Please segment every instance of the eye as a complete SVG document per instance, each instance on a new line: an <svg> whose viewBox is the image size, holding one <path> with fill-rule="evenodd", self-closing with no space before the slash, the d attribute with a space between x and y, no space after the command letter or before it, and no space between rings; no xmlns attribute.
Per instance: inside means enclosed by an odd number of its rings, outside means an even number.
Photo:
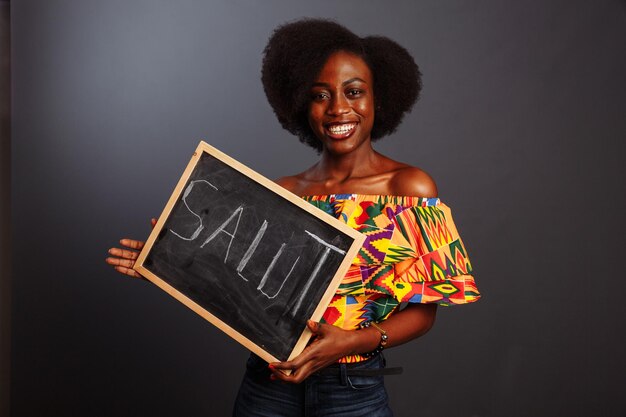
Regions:
<svg viewBox="0 0 626 417"><path fill-rule="evenodd" d="M324 92L313 92L311 95L311 99L314 101L322 101L328 99L329 97L328 93Z"/></svg>
<svg viewBox="0 0 626 417"><path fill-rule="evenodd" d="M358 97L362 95L363 94L363 90L354 88L347 90L347 95L350 97Z"/></svg>

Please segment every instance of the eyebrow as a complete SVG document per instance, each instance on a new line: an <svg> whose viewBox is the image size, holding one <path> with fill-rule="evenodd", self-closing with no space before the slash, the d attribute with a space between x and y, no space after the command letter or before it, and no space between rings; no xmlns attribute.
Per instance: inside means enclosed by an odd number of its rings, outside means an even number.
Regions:
<svg viewBox="0 0 626 417"><path fill-rule="evenodd" d="M355 78L352 78L343 82L341 86L345 86L352 83L352 82L359 81L363 83L368 84L364 80L358 77L353 77ZM331 86L327 83L316 82L312 84L314 85L312 86L327 87Z"/></svg>

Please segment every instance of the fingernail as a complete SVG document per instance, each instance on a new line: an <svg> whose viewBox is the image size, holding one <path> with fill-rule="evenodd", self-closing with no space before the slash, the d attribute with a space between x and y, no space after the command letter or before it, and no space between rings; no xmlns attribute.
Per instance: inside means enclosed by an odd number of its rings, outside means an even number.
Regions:
<svg viewBox="0 0 626 417"><path fill-rule="evenodd" d="M268 364L268 368L272 370L276 369L275 368L275 366L271 364Z"/></svg>
<svg viewBox="0 0 626 417"><path fill-rule="evenodd" d="M271 374L270 377L271 380L276 380L276 376L273 374Z"/></svg>

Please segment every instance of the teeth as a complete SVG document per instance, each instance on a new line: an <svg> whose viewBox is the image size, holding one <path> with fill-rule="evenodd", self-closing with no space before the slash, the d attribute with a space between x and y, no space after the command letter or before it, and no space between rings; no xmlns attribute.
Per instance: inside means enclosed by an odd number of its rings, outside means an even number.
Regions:
<svg viewBox="0 0 626 417"><path fill-rule="evenodd" d="M347 123L349 124L333 125L328 127L328 130L333 134L344 134L352 130L356 125L355 123Z"/></svg>

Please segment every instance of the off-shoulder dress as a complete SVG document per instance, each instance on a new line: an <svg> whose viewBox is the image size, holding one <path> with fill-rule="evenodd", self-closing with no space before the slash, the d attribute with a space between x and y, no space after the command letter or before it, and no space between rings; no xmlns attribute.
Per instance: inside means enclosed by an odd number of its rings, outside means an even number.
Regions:
<svg viewBox="0 0 626 417"><path fill-rule="evenodd" d="M472 273L472 265L452 218L450 209L437 198L352 194L330 194L332 195L304 196L304 200L366 235L366 240L343 280L339 288L323 316L323 321L347 330L357 329L362 322L369 320L381 322L395 312L402 303L434 303L445 306L474 302L480 298ZM352 355L341 359L344 363L358 362L368 359L360 355Z"/></svg>

